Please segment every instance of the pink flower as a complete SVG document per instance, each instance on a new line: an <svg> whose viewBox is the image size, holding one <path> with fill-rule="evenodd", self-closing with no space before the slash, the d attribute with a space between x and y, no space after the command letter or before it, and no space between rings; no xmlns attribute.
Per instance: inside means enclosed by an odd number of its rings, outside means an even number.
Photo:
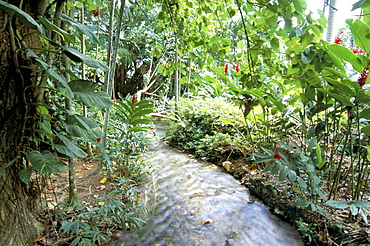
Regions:
<svg viewBox="0 0 370 246"><path fill-rule="evenodd" d="M274 156L274 158L279 160L283 158L278 154L274 154L273 158Z"/></svg>

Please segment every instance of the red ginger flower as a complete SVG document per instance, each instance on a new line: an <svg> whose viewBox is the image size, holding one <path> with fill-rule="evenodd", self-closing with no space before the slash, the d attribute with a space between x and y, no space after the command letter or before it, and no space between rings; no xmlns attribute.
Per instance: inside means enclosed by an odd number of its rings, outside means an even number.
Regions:
<svg viewBox="0 0 370 246"><path fill-rule="evenodd" d="M278 154L274 154L273 158L274 156L274 158L279 160L283 158Z"/></svg>
<svg viewBox="0 0 370 246"><path fill-rule="evenodd" d="M224 71L226 75L228 72L229 65L227 62L224 67Z"/></svg>
<svg viewBox="0 0 370 246"><path fill-rule="evenodd" d="M132 103L134 103L136 99L136 94L133 94L132 97Z"/></svg>
<svg viewBox="0 0 370 246"><path fill-rule="evenodd" d="M366 55L366 54L363 50L358 47L354 47L356 48L352 48L351 51L355 54L359 54Z"/></svg>
<svg viewBox="0 0 370 246"><path fill-rule="evenodd" d="M357 81L361 89L366 83L369 72L370 64L370 60L369 60L366 67L364 69L360 75L360 76Z"/></svg>
<svg viewBox="0 0 370 246"><path fill-rule="evenodd" d="M337 37L336 36L334 43L340 45L342 40L341 38Z"/></svg>
<svg viewBox="0 0 370 246"><path fill-rule="evenodd" d="M342 31L340 32L339 32L337 37L335 38L334 43L340 45L342 41L342 38L339 36L341 35L345 32Z"/></svg>

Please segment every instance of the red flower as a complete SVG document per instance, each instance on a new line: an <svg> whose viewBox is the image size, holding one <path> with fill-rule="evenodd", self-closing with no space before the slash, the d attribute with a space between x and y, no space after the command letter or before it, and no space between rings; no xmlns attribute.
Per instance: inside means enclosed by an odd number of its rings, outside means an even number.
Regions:
<svg viewBox="0 0 370 246"><path fill-rule="evenodd" d="M334 43L340 45L342 40L341 38L337 37L336 36Z"/></svg>
<svg viewBox="0 0 370 246"><path fill-rule="evenodd" d="M114 97L112 101L113 104L117 103L116 102L116 97Z"/></svg>
<svg viewBox="0 0 370 246"><path fill-rule="evenodd" d="M370 60L369 60L367 65L364 69L360 75L360 76L357 81L361 89L366 83L369 72L370 64Z"/></svg>
<svg viewBox="0 0 370 246"><path fill-rule="evenodd" d="M224 67L224 71L226 75L228 72L229 65L227 62Z"/></svg>
<svg viewBox="0 0 370 246"><path fill-rule="evenodd" d="M133 94L132 97L132 103L134 103L136 99L136 94Z"/></svg>
<svg viewBox="0 0 370 246"><path fill-rule="evenodd" d="M358 47L354 47L356 48L352 48L351 51L355 54L359 54L366 55L366 54L363 50Z"/></svg>
<svg viewBox="0 0 370 246"><path fill-rule="evenodd" d="M342 38L339 36L341 35L345 32L341 31L338 33L338 35L335 39L334 43L340 45L342 41Z"/></svg>
<svg viewBox="0 0 370 246"><path fill-rule="evenodd" d="M279 160L283 158L278 154L274 154L273 158L274 156L274 158Z"/></svg>
<svg viewBox="0 0 370 246"><path fill-rule="evenodd" d="M101 138L97 138L96 141L99 142L101 141Z"/></svg>
<svg viewBox="0 0 370 246"><path fill-rule="evenodd" d="M236 69L235 67L236 73L240 72L240 68L239 64L236 64Z"/></svg>

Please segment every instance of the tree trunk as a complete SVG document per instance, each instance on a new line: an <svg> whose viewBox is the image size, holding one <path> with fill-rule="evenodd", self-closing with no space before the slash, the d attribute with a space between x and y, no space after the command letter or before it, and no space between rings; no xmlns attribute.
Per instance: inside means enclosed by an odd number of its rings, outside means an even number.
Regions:
<svg viewBox="0 0 370 246"><path fill-rule="evenodd" d="M327 2L330 2L328 8L329 6L328 23L326 37L326 41L330 43L333 43L334 39L334 33L335 15L337 10L336 7L336 0L331 0Z"/></svg>
<svg viewBox="0 0 370 246"><path fill-rule="evenodd" d="M16 29L21 27L21 23L14 18L12 19L0 10L0 173L0 245L16 245L14 246L32 245L33 240L37 239L37 222L36 217L37 205L35 202L39 195L32 186L24 183L19 179L19 171L28 165L25 154L32 145L28 138L32 136L36 122L35 118L36 112L35 107L31 106L37 95L37 90L34 90L37 78L37 74L31 70L26 68L18 69L19 66L32 66L31 61L25 58L25 51L18 51L20 43L15 33ZM23 1L23 10L35 18L39 14L44 11L47 1ZM41 47L40 40L38 34L30 34L36 32L23 27L20 34L24 37L29 34L23 41L30 47ZM5 168L5 165L18 156L21 157L10 166ZM8 2L17 6L18 1L10 1ZM13 31L9 27L11 24Z"/></svg>

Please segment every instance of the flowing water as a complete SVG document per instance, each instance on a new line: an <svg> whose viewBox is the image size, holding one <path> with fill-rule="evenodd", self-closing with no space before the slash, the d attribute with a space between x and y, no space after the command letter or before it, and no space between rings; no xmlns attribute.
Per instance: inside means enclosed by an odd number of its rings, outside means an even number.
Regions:
<svg viewBox="0 0 370 246"><path fill-rule="evenodd" d="M263 205L250 196L247 189L230 175L226 173L219 167L200 162L191 156L169 147L163 143L159 143L154 150L147 154L147 162L153 165L155 169L145 185L145 194L142 201L153 209L143 218L147 223L140 231L125 235L110 245L119 246L157 246L221 246L225 245L246 246L288 246L303 245L298 232L274 215Z"/></svg>

